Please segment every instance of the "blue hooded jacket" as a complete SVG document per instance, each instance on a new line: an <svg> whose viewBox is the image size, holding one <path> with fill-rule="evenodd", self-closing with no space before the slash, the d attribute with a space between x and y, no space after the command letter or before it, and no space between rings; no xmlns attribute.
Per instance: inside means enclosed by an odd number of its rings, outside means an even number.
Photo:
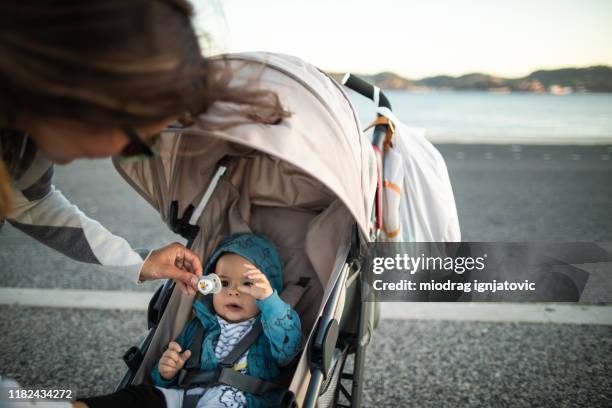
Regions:
<svg viewBox="0 0 612 408"><path fill-rule="evenodd" d="M204 270L204 276L214 272L218 259L225 253L235 253L247 259L265 274L274 290L268 298L256 301L261 313L257 316L255 324L261 321L263 328L263 333L249 349L247 357L247 374L270 381L278 376L280 366L288 364L297 354L301 348L302 341L301 326L298 314L277 295L283 286L283 262L273 244L264 236L252 234L235 234L224 239L212 254ZM182 351L191 348L198 324L202 324L205 330L203 339L200 370L208 370L216 368L219 363L214 351L221 330L213 308L199 298L193 306L196 315L185 327L176 342L180 344ZM262 407L278 405L279 392L272 392L259 397L245 392L247 407ZM156 386L178 388L176 375L172 380L166 380L160 376L157 363L151 373Z"/></svg>

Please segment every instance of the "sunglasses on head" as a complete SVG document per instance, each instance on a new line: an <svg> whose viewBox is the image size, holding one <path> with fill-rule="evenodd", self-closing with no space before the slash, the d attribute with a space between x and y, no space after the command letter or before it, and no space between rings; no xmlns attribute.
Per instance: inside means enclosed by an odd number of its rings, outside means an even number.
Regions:
<svg viewBox="0 0 612 408"><path fill-rule="evenodd" d="M136 131L130 128L122 128L122 130L126 135L130 141L117 156L121 159L132 160L140 160L153 157L159 154L157 147L161 134L161 133L154 136L151 140L149 144L145 143L137 133Z"/></svg>

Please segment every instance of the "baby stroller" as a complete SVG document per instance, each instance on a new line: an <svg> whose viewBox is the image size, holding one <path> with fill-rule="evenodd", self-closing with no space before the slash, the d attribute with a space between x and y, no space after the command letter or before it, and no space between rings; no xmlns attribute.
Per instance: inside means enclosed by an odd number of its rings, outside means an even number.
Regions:
<svg viewBox="0 0 612 408"><path fill-rule="evenodd" d="M378 309L375 301L363 302L365 280L361 280L366 242L376 240L381 224L381 160L364 134L354 109L341 85L314 67L290 56L265 53L244 53L226 56L235 69L233 84L243 84L256 76L258 86L277 92L284 107L293 114L278 125L246 124L212 132L202 130L204 123L218 121L222 106L214 105L190 127L169 129L162 138L160 156L144 162L127 163L115 162L116 168L132 187L154 207L172 230L188 240L188 245L206 261L221 239L231 233L250 232L265 234L275 243L285 263L285 287L280 296L299 313L306 342L294 364L284 369L279 380L286 385L282 406L361 406L365 351L377 323ZM117 388L149 381L149 373L166 345L177 336L190 317L193 299L174 288L174 282L168 280L151 298L148 313L148 333L142 343L129 349L123 357L129 369ZM374 135L379 151L389 126L382 123L375 126ZM354 79L350 81L360 92L369 93L375 88ZM355 355L353 364L345 364L350 353ZM390 109L386 99L378 99Z"/></svg>

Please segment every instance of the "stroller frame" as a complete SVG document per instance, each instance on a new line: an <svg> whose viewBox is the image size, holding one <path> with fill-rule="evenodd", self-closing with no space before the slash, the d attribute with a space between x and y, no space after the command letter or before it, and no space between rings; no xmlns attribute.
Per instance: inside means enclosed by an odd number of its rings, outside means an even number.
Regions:
<svg viewBox="0 0 612 408"><path fill-rule="evenodd" d="M327 406L356 407L361 406L364 381L364 370L366 351L378 321L379 309L375 299L367 297L370 292L365 276L364 262L366 241L355 222L353 223L350 249L345 259L331 275L336 276L334 284L321 313L311 331L310 341L305 346L310 375L303 407ZM148 332L140 345L130 347L122 357L128 368L116 389L121 389L131 384L141 366L175 288L175 282L169 279L157 289L149 303L147 315ZM382 144L389 125L379 124L374 128L373 145L377 160L378 180L373 213L374 227L371 231L370 240L377 240L381 224L382 202ZM186 207L181 218L178 217L178 203L173 202L170 208L169 225L172 230L187 239L189 248L199 231L199 227L190 223L193 218L194 206ZM390 109L389 101L379 89L353 76L346 76L344 82L346 86L374 100L379 105ZM343 289L352 294L353 301L345 303L340 323L334 316L340 302ZM292 391L287 391L281 403L282 407L298 407ZM346 362L350 354L355 355L352 370ZM341 403L342 399L348 400L348 405ZM353 316L360 316L357 321ZM214 187L212 181L209 189Z"/></svg>

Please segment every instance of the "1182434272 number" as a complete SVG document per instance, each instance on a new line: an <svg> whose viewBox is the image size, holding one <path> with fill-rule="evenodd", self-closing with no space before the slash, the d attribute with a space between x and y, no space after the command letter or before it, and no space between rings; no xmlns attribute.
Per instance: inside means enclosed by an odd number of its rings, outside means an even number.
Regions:
<svg viewBox="0 0 612 408"><path fill-rule="evenodd" d="M72 400L72 390L68 389L21 389L17 388L7 390L8 399L47 399Z"/></svg>

